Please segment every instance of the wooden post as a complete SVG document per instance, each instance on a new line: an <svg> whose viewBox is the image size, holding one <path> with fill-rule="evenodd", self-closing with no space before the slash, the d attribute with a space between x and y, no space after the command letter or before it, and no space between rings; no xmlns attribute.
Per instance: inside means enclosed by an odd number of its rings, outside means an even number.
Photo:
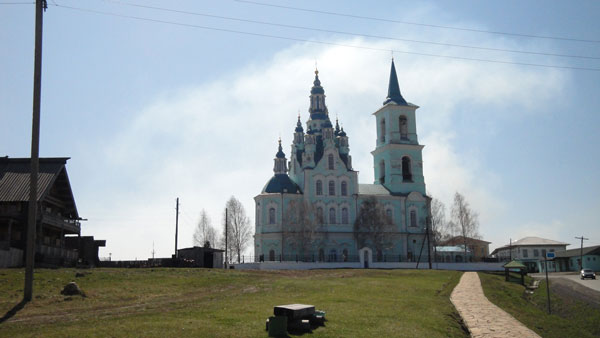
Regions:
<svg viewBox="0 0 600 338"><path fill-rule="evenodd" d="M37 196L38 184L39 162L39 145L40 123L41 89L42 61L42 42L43 12L46 7L46 0L36 0L35 33L35 45L33 106L32 131L31 156L30 187L28 217L27 234L25 273L24 300L29 302L32 298L33 288L33 277L35 250L35 238L37 215Z"/></svg>

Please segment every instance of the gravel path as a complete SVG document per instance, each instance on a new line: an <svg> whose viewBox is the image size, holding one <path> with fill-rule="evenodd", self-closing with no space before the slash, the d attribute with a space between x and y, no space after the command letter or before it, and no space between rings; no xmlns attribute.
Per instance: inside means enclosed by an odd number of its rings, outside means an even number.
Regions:
<svg viewBox="0 0 600 338"><path fill-rule="evenodd" d="M465 272L462 276L459 283L452 292L450 299L458 311L470 332L472 337L541 337L533 331L529 329L506 312L490 302L484 295L480 280L476 272Z"/></svg>

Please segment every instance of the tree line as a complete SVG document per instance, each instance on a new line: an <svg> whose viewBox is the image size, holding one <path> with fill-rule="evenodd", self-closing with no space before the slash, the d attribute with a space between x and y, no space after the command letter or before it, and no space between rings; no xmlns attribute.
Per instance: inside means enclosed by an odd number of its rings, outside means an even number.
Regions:
<svg viewBox="0 0 600 338"><path fill-rule="evenodd" d="M249 218L246 213L245 209L239 200L232 196L226 203L225 209L223 212L222 221L223 227L220 235L214 226L210 218L204 209L201 210L200 218L193 235L193 242L195 246L202 246L210 248L219 247L224 250L227 248L228 260L232 261L236 259L239 264L241 257L244 251L248 246L252 237L252 230Z"/></svg>

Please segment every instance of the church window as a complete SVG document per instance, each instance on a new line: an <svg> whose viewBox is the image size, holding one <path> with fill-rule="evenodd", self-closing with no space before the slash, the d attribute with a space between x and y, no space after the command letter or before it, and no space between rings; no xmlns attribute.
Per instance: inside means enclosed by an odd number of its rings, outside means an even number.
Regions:
<svg viewBox="0 0 600 338"><path fill-rule="evenodd" d="M399 120L399 124L400 134L402 139L407 139L408 134L407 129L407 118L404 116L400 116Z"/></svg>
<svg viewBox="0 0 600 338"><path fill-rule="evenodd" d="M269 224L274 224L276 223L275 216L275 208L270 208L269 211Z"/></svg>
<svg viewBox="0 0 600 338"><path fill-rule="evenodd" d="M403 181L412 181L412 176L411 161L409 157L405 155L402 159L402 169Z"/></svg>
<svg viewBox="0 0 600 338"><path fill-rule="evenodd" d="M382 119L380 123L380 136L381 142L385 142L385 134L386 132L385 119Z"/></svg>
<svg viewBox="0 0 600 338"><path fill-rule="evenodd" d="M335 249L331 249L329 255L329 260L330 262L334 262L337 261L337 250Z"/></svg>
<svg viewBox="0 0 600 338"><path fill-rule="evenodd" d="M331 224L335 224L336 222L336 212L334 208L330 208L329 211L329 223Z"/></svg>
<svg viewBox="0 0 600 338"><path fill-rule="evenodd" d="M347 196L348 192L347 191L347 183L346 181L342 181L341 186L341 195L343 196Z"/></svg>
<svg viewBox="0 0 600 338"><path fill-rule="evenodd" d="M328 169L330 170L334 170L334 158L333 154L329 154L328 157Z"/></svg>
<svg viewBox="0 0 600 338"><path fill-rule="evenodd" d="M316 195L322 195L323 193L322 181L321 180L317 180L316 183Z"/></svg>
<svg viewBox="0 0 600 338"><path fill-rule="evenodd" d="M342 211L342 224L347 224L349 223L348 214L348 210L347 208L343 208Z"/></svg>
<svg viewBox="0 0 600 338"><path fill-rule="evenodd" d="M417 215L416 210L411 210L410 213L410 226L413 227L417 227Z"/></svg>
<svg viewBox="0 0 600 338"><path fill-rule="evenodd" d="M385 161L382 159L379 164L379 179L380 183L385 183Z"/></svg>
<svg viewBox="0 0 600 338"><path fill-rule="evenodd" d="M325 249L321 248L319 250L318 256L318 260L320 261L324 261L324 250Z"/></svg>
<svg viewBox="0 0 600 338"><path fill-rule="evenodd" d="M317 222L322 224L324 220L323 219L323 208L321 207L317 207L316 212L317 210Z"/></svg>
<svg viewBox="0 0 600 338"><path fill-rule="evenodd" d="M335 182L332 180L330 180L328 184L328 193L330 196L334 196L335 194Z"/></svg>
<svg viewBox="0 0 600 338"><path fill-rule="evenodd" d="M390 209L386 209L386 217L388 222L391 223L392 223L392 210Z"/></svg>
<svg viewBox="0 0 600 338"><path fill-rule="evenodd" d="M275 253L273 249L272 248L269 252L269 261L274 261L275 259Z"/></svg>

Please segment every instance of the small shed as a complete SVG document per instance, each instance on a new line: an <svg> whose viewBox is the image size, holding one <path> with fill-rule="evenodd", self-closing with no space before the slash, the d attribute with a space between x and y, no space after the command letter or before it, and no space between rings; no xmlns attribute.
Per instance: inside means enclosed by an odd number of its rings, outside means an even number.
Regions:
<svg viewBox="0 0 600 338"><path fill-rule="evenodd" d="M521 284L525 286L524 276L525 276L527 272L527 268L524 264L519 261L515 260L513 260L502 266L505 268L505 280L508 281L510 280L510 270L515 271L515 270L519 272L521 277Z"/></svg>
<svg viewBox="0 0 600 338"><path fill-rule="evenodd" d="M193 246L195 247L180 249L178 251L178 258L181 259L190 260L194 262L193 265L197 267L212 268L223 268L223 254L224 250L212 248Z"/></svg>

